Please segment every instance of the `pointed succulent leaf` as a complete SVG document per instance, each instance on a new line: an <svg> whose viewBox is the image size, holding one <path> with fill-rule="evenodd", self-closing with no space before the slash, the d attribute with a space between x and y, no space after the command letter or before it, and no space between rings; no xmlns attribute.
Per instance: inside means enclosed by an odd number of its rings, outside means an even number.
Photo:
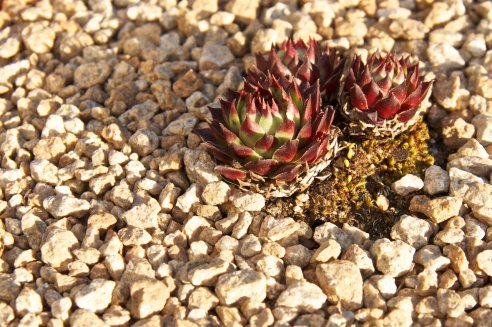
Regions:
<svg viewBox="0 0 492 327"><path fill-rule="evenodd" d="M392 81L390 76L389 75L385 75L387 76L377 82L377 84L379 88L383 94L387 94L392 85Z"/></svg>
<svg viewBox="0 0 492 327"><path fill-rule="evenodd" d="M267 158L271 158L272 155L275 150L276 141L274 136L267 134L265 134L262 138L257 141L254 148L255 152L261 155L262 157Z"/></svg>
<svg viewBox="0 0 492 327"><path fill-rule="evenodd" d="M388 119L392 117L397 113L400 108L400 104L396 97L392 94L390 96L382 99L375 103L374 107L377 112L379 117L386 119Z"/></svg>
<svg viewBox="0 0 492 327"><path fill-rule="evenodd" d="M366 67L362 73L360 77L357 82L360 86L362 86L366 85L366 84L371 82L372 78L370 71L368 67Z"/></svg>
<svg viewBox="0 0 492 327"><path fill-rule="evenodd" d="M253 121L248 115L241 125L240 131L239 133L239 137L243 143L250 147L253 147L258 139L260 139L265 133L262 127L254 121Z"/></svg>
<svg viewBox="0 0 492 327"><path fill-rule="evenodd" d="M418 85L419 79L419 74L418 65L415 65L409 69L409 75L408 79L409 83L409 91L412 91L416 89Z"/></svg>
<svg viewBox="0 0 492 327"><path fill-rule="evenodd" d="M217 171L223 176L228 179L233 180L241 180L245 179L247 175L246 171L228 166L219 165L221 166L216 166L215 169Z"/></svg>
<svg viewBox="0 0 492 327"><path fill-rule="evenodd" d="M210 106L208 107L211 114L213 120L218 121L224 122L225 121L224 114L225 116L225 112L223 108L222 107L222 103L228 103L227 105L230 105L230 103L229 103L225 101L221 101L221 107L216 107Z"/></svg>
<svg viewBox="0 0 492 327"><path fill-rule="evenodd" d="M420 84L419 84L415 90L406 98L402 105L402 110L406 110L412 107L420 105L420 104L424 99L431 86L432 82L425 82Z"/></svg>
<svg viewBox="0 0 492 327"><path fill-rule="evenodd" d="M275 136L279 141L284 142L290 140L294 137L295 133L295 123L291 120L290 119L286 119L278 128L275 133Z"/></svg>
<svg viewBox="0 0 492 327"><path fill-rule="evenodd" d="M306 170L305 165L301 164L296 164L298 165L286 165L277 171L276 171L274 176L272 177L276 180L281 181L288 182L292 181L297 177L303 172Z"/></svg>
<svg viewBox="0 0 492 327"><path fill-rule="evenodd" d="M398 117L398 121L402 122L403 123L407 122L412 118L413 118L417 111L418 107L413 107L413 108L400 112L397 117Z"/></svg>
<svg viewBox="0 0 492 327"><path fill-rule="evenodd" d="M270 68L270 66L268 62L262 54L259 53L255 55L256 62L256 66L259 71L267 72Z"/></svg>
<svg viewBox="0 0 492 327"><path fill-rule="evenodd" d="M232 163L235 158L233 157L229 151L225 150L224 150L213 144L209 142L205 142L207 143L203 143L203 145L207 150L210 153L216 158L223 162L228 164Z"/></svg>
<svg viewBox="0 0 492 327"><path fill-rule="evenodd" d="M274 160L270 159L260 159L262 160L252 161L246 163L245 168L259 175L264 176L266 175L273 169L277 166L278 162Z"/></svg>
<svg viewBox="0 0 492 327"><path fill-rule="evenodd" d="M300 78L301 80L306 81L311 81L313 71L311 62L307 60L301 65L297 71L297 72L296 76Z"/></svg>
<svg viewBox="0 0 492 327"><path fill-rule="evenodd" d="M299 110L292 100L292 99L289 98L286 103L286 118L289 120L293 121L295 125L295 127L299 127L300 121L300 115Z"/></svg>
<svg viewBox="0 0 492 327"><path fill-rule="evenodd" d="M345 89L346 91L350 90L356 81L355 74L353 69L350 69L345 82Z"/></svg>
<svg viewBox="0 0 492 327"><path fill-rule="evenodd" d="M198 128L193 131L205 142L216 142L216 139L213 134L210 127L206 127L208 128Z"/></svg>
<svg viewBox="0 0 492 327"><path fill-rule="evenodd" d="M325 109L322 115L319 115L315 121L313 126L314 132L315 137L320 137L321 135L325 135L329 129L331 124L331 120L333 113L333 111L329 109Z"/></svg>
<svg viewBox="0 0 492 327"><path fill-rule="evenodd" d="M237 157L250 160L257 160L261 158L261 156L256 153L253 149L247 146L239 144L231 144L230 147Z"/></svg>
<svg viewBox="0 0 492 327"><path fill-rule="evenodd" d="M272 157L272 159L273 159L279 162L289 162L293 160L297 152L299 143L299 141L297 140L290 140L278 148L274 153Z"/></svg>
<svg viewBox="0 0 492 327"><path fill-rule="evenodd" d="M393 94L401 104L406 98L407 96L407 86L404 84L402 84L396 87L391 90L391 94Z"/></svg>
<svg viewBox="0 0 492 327"><path fill-rule="evenodd" d="M313 160L318 160L326 151L328 147L328 143L329 139L328 137L323 137L321 140L321 142L317 150L316 158Z"/></svg>
<svg viewBox="0 0 492 327"><path fill-rule="evenodd" d="M258 119L258 123L259 125L265 133L270 133L271 130L274 122L271 111L267 104L265 104L265 109L260 112L260 115Z"/></svg>
<svg viewBox="0 0 492 327"><path fill-rule="evenodd" d="M297 83L293 83L293 87L291 91L290 89L290 96L293 102L296 106L298 110L302 110L303 108L303 104L301 91L300 91L298 86Z"/></svg>
<svg viewBox="0 0 492 327"><path fill-rule="evenodd" d="M297 135L297 139L298 139L301 145L305 145L310 139L311 138L313 129L312 128L311 121L307 121L302 127L299 131Z"/></svg>
<svg viewBox="0 0 492 327"><path fill-rule="evenodd" d="M366 97L363 92L359 85L355 84L354 85L350 91L350 98L352 106L353 106L360 110L364 111L368 109L368 105Z"/></svg>
<svg viewBox="0 0 492 327"><path fill-rule="evenodd" d="M380 93L379 86L373 81L371 81L371 82L365 85L362 89L363 94L365 95L367 106L368 107L372 106L376 101L377 100Z"/></svg>
<svg viewBox="0 0 492 327"><path fill-rule="evenodd" d="M233 144L240 144L241 142L240 138L233 132L221 123L218 123L218 125L219 129L222 134L224 141L229 144L235 143Z"/></svg>
<svg viewBox="0 0 492 327"><path fill-rule="evenodd" d="M320 145L320 140L316 140L304 148L296 162L305 162L310 163L314 162L317 158Z"/></svg>

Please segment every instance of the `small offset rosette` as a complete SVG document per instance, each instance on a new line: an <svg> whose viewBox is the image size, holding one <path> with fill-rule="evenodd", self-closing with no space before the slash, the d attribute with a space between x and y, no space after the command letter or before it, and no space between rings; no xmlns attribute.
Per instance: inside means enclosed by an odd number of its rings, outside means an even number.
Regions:
<svg viewBox="0 0 492 327"><path fill-rule="evenodd" d="M393 137L411 128L416 122L422 111L427 108L423 104L432 86L432 81L424 81L424 77L419 75L418 63L411 65L409 57L397 57L393 54L382 55L378 51L369 57L365 65L359 55L354 59L347 73L341 99L343 112L350 122L353 133L368 132L373 132L376 136Z"/></svg>

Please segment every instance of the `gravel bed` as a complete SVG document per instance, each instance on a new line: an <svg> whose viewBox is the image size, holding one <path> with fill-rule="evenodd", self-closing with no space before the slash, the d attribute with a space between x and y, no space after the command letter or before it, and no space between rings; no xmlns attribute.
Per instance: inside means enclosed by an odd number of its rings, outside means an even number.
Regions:
<svg viewBox="0 0 492 327"><path fill-rule="evenodd" d="M4 0L0 20L0 326L326 326L492 326L492 93L492 1L370 0L317 1L217 0L178 1L174 0L40 0L30 4L23 0ZM221 180L209 155L200 147L200 139L192 131L210 115L207 106L230 88L240 88L242 71L255 62L251 53L268 50L272 42L280 42L287 37L324 39L327 44L365 55L373 48L411 53L422 60L422 69L436 78L427 122L441 134L443 145L437 149L449 155L446 165L429 167L423 176L406 176L392 185L394 191L405 195L423 189L426 194L414 196L409 207L413 215L403 215L392 229L390 238L376 239L356 228L325 223L314 228L288 217L267 215L263 195L242 192Z"/></svg>

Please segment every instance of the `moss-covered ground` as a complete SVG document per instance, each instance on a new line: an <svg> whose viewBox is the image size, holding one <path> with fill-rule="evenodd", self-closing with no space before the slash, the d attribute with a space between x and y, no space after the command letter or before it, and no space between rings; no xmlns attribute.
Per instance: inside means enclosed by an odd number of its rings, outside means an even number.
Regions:
<svg viewBox="0 0 492 327"><path fill-rule="evenodd" d="M346 136L341 141L346 145L332 165L327 168L329 175L327 179L314 182L304 193L308 195L309 199L301 205L299 200L296 196L286 199L272 201L270 205L272 212L281 212L285 216L291 216L306 221L313 227L327 221L340 225L346 223L360 228L376 238L388 236L391 228L401 215L407 213L410 199L414 194L407 196L400 196L392 191L391 184L406 174L414 174L423 178L423 171L436 161L429 151L429 131L424 121L419 121L412 130L403 133L394 138L381 139L371 136ZM389 206L385 208L381 195L389 199ZM349 135L347 130L341 135Z"/></svg>

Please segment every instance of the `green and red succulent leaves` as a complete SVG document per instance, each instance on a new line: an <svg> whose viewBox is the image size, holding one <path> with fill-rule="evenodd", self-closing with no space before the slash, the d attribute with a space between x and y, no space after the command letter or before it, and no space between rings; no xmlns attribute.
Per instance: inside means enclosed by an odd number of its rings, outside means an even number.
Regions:
<svg viewBox="0 0 492 327"><path fill-rule="evenodd" d="M331 127L335 111L330 107L322 108L319 83L316 81L311 85L300 86L291 76L276 76L269 72L265 74L259 71L246 75L243 89L237 93L231 91L227 99L221 100L219 108L210 108L213 118L208 127L197 131L204 141L205 148L221 163L215 168L227 179L235 181L253 178L257 180L268 178L278 182L289 182L294 180L311 166L321 160L328 150L330 142L333 138L333 131Z"/></svg>
<svg viewBox="0 0 492 327"><path fill-rule="evenodd" d="M367 64L364 64L359 55L354 59L348 73L344 88L346 95L353 110L357 110L365 114L367 121L375 125L380 125L386 120L397 119L400 123L405 123L412 119L418 111L420 105L431 88L432 82L425 82L423 77L419 75L418 64L411 65L409 57L402 57L398 58L393 54L382 55L377 51L367 59Z"/></svg>
<svg viewBox="0 0 492 327"><path fill-rule="evenodd" d="M260 54L256 54L256 62L258 70L263 72L270 71L276 76L291 76L299 80L302 84L306 83L312 85L319 81L321 95L331 99L335 94L339 87L340 79L343 69L344 61L337 51L321 46L316 40L311 40L306 43L300 39L296 41L289 39L278 45L274 45L267 56Z"/></svg>

